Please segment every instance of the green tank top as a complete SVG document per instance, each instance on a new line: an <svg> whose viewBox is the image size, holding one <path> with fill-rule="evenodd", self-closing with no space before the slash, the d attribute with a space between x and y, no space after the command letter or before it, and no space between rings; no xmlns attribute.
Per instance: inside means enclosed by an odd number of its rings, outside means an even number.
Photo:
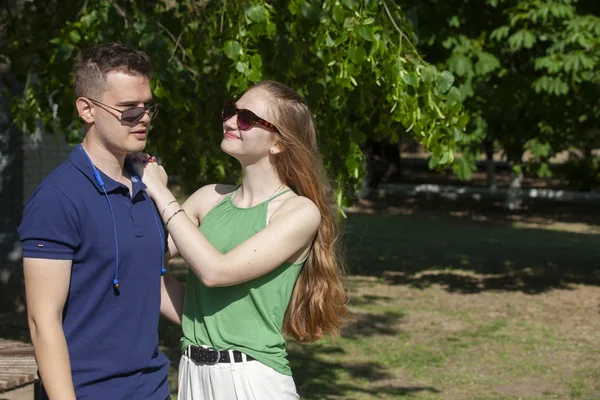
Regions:
<svg viewBox="0 0 600 400"><path fill-rule="evenodd" d="M181 342L182 352L190 345L206 345L221 350L239 350L281 373L287 375L292 375L287 357L286 342L281 332L284 318L294 286L305 261L297 263L284 263L266 275L234 286L224 287L206 287L191 269L188 273L185 294L182 323L183 335ZM250 208L238 208L231 202L231 193L205 216L199 229L218 251L224 254L266 227L268 202L288 191L284 191L262 203Z"/></svg>

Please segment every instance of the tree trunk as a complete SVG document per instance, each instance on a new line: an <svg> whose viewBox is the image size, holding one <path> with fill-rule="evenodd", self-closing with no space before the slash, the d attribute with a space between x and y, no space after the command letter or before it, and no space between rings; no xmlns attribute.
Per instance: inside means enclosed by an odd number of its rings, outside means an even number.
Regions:
<svg viewBox="0 0 600 400"><path fill-rule="evenodd" d="M507 210L511 211L515 211L521 208L522 202L522 198L521 185L523 176L521 172L517 173L511 168L510 172L510 176L509 187L507 193L507 197L504 206Z"/></svg>
<svg viewBox="0 0 600 400"><path fill-rule="evenodd" d="M496 178L495 163L493 158L494 154L493 142L489 140L485 142L486 163L487 171L487 181L489 189L493 192L496 190L497 186L496 182Z"/></svg>

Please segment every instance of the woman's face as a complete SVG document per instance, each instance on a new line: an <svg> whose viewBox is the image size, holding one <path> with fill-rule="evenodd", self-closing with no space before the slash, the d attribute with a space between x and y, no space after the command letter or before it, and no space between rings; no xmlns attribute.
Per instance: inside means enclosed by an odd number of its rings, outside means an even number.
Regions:
<svg viewBox="0 0 600 400"><path fill-rule="evenodd" d="M236 114L223 122L223 139L221 143L221 147L224 152L234 157L243 163L248 164L254 163L262 159L268 159L271 151L274 147L277 134L262 125L257 123L253 124L246 130L240 129L238 125L238 115ZM251 111L259 117L270 122L273 120L273 108L268 100L268 93L264 90L260 88L254 88L245 93L235 104L238 109L246 109Z"/></svg>

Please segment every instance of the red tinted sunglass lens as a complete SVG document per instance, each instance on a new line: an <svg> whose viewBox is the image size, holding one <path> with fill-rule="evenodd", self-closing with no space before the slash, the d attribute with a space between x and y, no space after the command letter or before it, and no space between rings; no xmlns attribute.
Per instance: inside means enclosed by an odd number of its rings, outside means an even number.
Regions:
<svg viewBox="0 0 600 400"><path fill-rule="evenodd" d="M253 122L253 115L250 111L246 110L238 110L237 124L238 124L239 129L244 130L249 130Z"/></svg>
<svg viewBox="0 0 600 400"><path fill-rule="evenodd" d="M229 101L224 104L222 111L222 120L225 121L229 119L235 115L236 113L236 107L234 103L230 101Z"/></svg>
<svg viewBox="0 0 600 400"><path fill-rule="evenodd" d="M127 109L122 112L122 120L129 123L134 123L139 121L143 116L146 111L146 108L142 107L137 107L135 108Z"/></svg>

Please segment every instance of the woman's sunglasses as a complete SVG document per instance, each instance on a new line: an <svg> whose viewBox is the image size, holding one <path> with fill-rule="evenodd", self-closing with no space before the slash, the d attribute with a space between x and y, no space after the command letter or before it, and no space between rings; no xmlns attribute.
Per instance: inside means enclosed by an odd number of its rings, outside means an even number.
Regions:
<svg viewBox="0 0 600 400"><path fill-rule="evenodd" d="M246 109L238 109L233 101L227 101L224 105L222 111L222 118L223 122L228 120L235 115L237 115L237 124L239 129L246 131L251 129L252 125L256 123L261 125L266 128L274 132L279 133L279 130L271 123L259 117L251 111Z"/></svg>
<svg viewBox="0 0 600 400"><path fill-rule="evenodd" d="M112 107L91 98L86 98L96 104L113 110L122 114L120 120L129 124L134 124L138 122L143 118L144 114L148 111L151 118L153 118L157 115L160 104L156 103L149 106L128 108L129 109L122 110Z"/></svg>

